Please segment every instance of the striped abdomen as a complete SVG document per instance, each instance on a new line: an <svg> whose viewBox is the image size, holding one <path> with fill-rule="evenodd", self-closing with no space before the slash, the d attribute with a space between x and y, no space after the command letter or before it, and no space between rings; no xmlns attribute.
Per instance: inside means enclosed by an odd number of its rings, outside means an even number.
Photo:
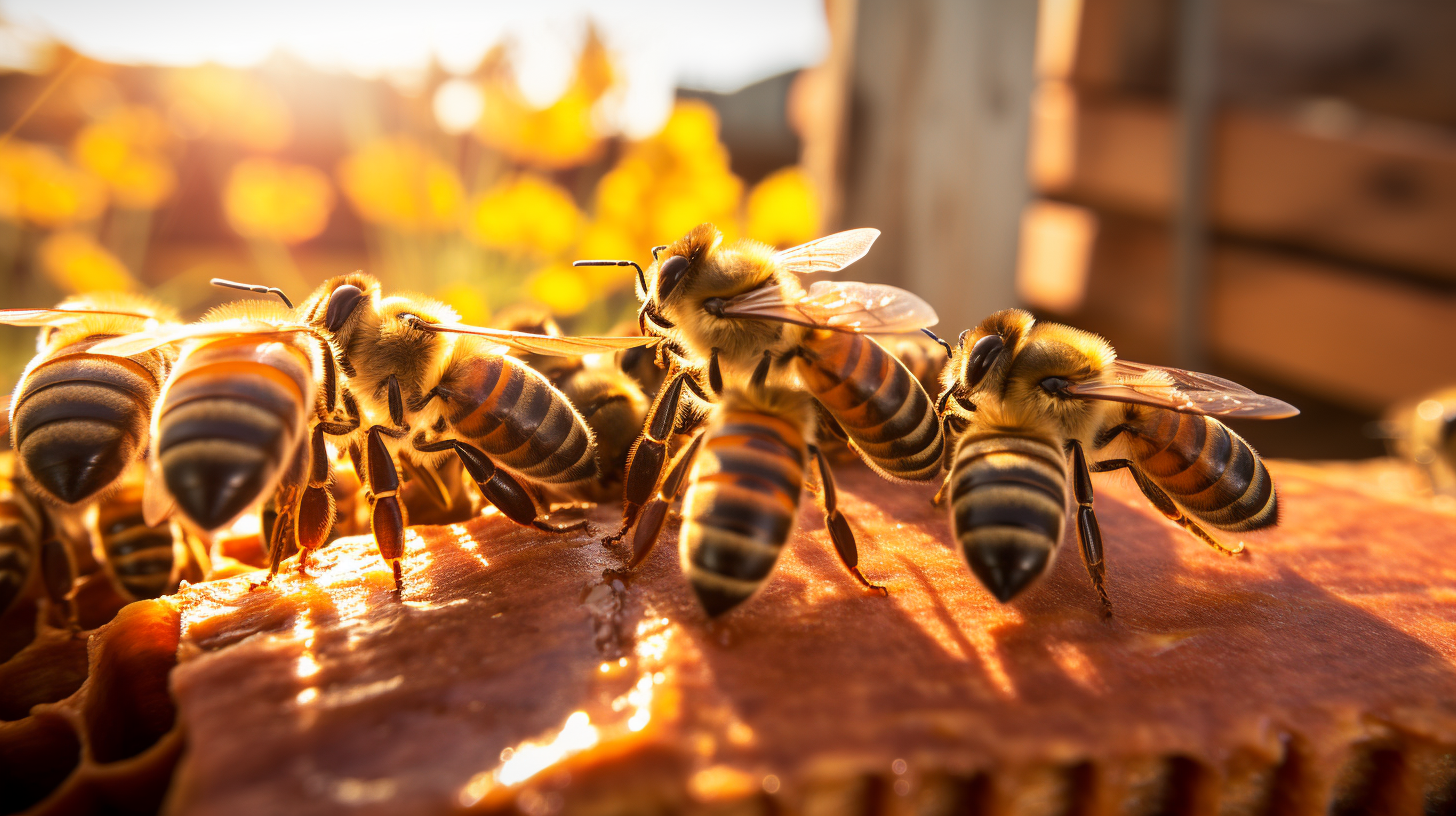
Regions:
<svg viewBox="0 0 1456 816"><path fill-rule="evenodd" d="M140 489L126 492L100 506L96 524L98 557L102 559L109 576L123 595L134 600L159 597L176 589L178 573L175 568L174 541L170 523L150 528L144 522Z"/></svg>
<svg viewBox="0 0 1456 816"><path fill-rule="evenodd" d="M155 451L167 489L181 511L203 530L213 531L229 524L275 489L283 468L293 454L316 395L311 363L305 351L291 344L238 337L211 342L195 349L180 361L166 387L158 412Z"/></svg>
<svg viewBox="0 0 1456 816"><path fill-rule="evenodd" d="M921 482L935 477L940 471L944 442L941 427L928 394L902 363L867 336L840 332L818 331L809 334L797 367L807 387L844 430L852 443L871 466L888 477Z"/></svg>
<svg viewBox="0 0 1456 816"><path fill-rule="evenodd" d="M803 433L783 419L755 412L727 410L703 443L683 505L684 522L680 539L682 566L694 591L710 616L718 616L747 599L768 576L795 523L807 455Z"/></svg>
<svg viewBox="0 0 1456 816"><path fill-rule="evenodd" d="M40 555L41 538L44 524L41 508L8 477L0 476L0 612L4 612L19 595Z"/></svg>
<svg viewBox="0 0 1456 816"><path fill-rule="evenodd" d="M155 352L128 359L88 354L85 350L106 338L98 336L62 348L33 366L21 383L13 408L12 434L22 471L31 482L61 504L75 504L86 501L112 485L130 463L147 450L151 413L160 383L166 374L164 358Z"/></svg>
<svg viewBox="0 0 1456 816"><path fill-rule="evenodd" d="M1015 596L1043 572L1052 561L1063 532L1068 474L1065 454L1051 441L1032 437L987 433L966 435L960 440L951 470L949 504L952 529L964 557L978 578L1003 602Z"/></svg>
<svg viewBox="0 0 1456 816"><path fill-rule="evenodd" d="M1246 531L1274 525L1278 517L1277 496L1271 479L1261 460L1247 442L1215 418L1163 410L1139 408L1130 410L1132 431L1128 434L1132 458L1145 473L1191 515L1215 527L1231 531Z"/></svg>
<svg viewBox="0 0 1456 816"><path fill-rule="evenodd" d="M940 381L941 374L948 360L948 355L938 343L921 333L915 334L875 336L874 340L898 359L930 395L938 394L941 386Z"/></svg>
<svg viewBox="0 0 1456 816"><path fill-rule="evenodd" d="M563 395L540 374L514 358L485 353L460 359L441 379L441 391L448 391L444 415L458 437L485 452L496 463L538 482L566 484L598 476L595 446L587 426Z"/></svg>

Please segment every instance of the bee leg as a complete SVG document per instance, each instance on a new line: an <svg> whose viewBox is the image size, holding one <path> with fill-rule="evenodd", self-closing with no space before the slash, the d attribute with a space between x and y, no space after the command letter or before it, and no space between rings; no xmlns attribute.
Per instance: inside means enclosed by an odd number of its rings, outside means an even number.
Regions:
<svg viewBox="0 0 1456 816"><path fill-rule="evenodd" d="M367 431L362 473L367 481L368 493L371 510L371 529L381 556L390 566L394 576L397 594L403 593L401 560L404 553L405 511L399 499L400 479L395 463L384 442L384 436L399 433L377 425Z"/></svg>
<svg viewBox="0 0 1456 816"><path fill-rule="evenodd" d="M839 556L850 573L864 586L888 596L888 588L870 582L857 567L858 559L857 547L854 535L844 515L837 507L837 492L828 461L818 446L810 446L809 451L817 462L821 480L826 525Z"/></svg>
<svg viewBox="0 0 1456 816"><path fill-rule="evenodd" d="M654 499L646 506L633 538L633 555L628 565L629 570L634 569L642 562L658 540L672 501L681 491L705 435L700 430L678 456Z"/></svg>
<svg viewBox="0 0 1456 816"><path fill-rule="evenodd" d="M942 457L942 469L948 473L939 490L932 499L932 505L938 507L945 501L950 479L950 472L953 466L958 446L957 441L962 433L967 429L969 422L963 417L958 415L941 413L942 434L945 441ZM947 390L946 395L951 391Z"/></svg>
<svg viewBox="0 0 1456 816"><path fill-rule="evenodd" d="M391 423L397 428L408 428L405 419L405 410L404 401L399 383L395 375L391 374L386 381L389 414Z"/></svg>
<svg viewBox="0 0 1456 816"><path fill-rule="evenodd" d="M484 452L468 444L453 440L416 447L427 451L431 446L440 451L447 444L452 446L467 472L480 488L484 497L508 518L520 525L532 527L554 533L566 533L584 529L589 525L586 519L561 525L553 525L543 520L532 495L522 483L503 469L496 466Z"/></svg>
<svg viewBox="0 0 1456 816"><path fill-rule="evenodd" d="M1105 563L1100 529L1093 508L1094 492L1087 461L1080 442L1072 439L1068 444L1071 455L1075 497L1078 503L1077 524L1082 557L1093 585L1099 596L1104 617L1111 617L1112 607L1105 588Z"/></svg>
<svg viewBox="0 0 1456 816"><path fill-rule="evenodd" d="M338 367L332 347L329 342L317 337L323 359L323 371L321 399L316 403L316 415L319 420L327 421L332 417L338 406Z"/></svg>
<svg viewBox="0 0 1456 816"><path fill-rule="evenodd" d="M1243 553L1245 548L1241 541L1236 549L1228 547L1190 518L1180 509L1168 494L1159 487L1129 459L1099 461L1092 468L1099 473L1124 468L1129 470L1144 496L1161 512L1169 519L1223 554L1231 556Z"/></svg>
<svg viewBox="0 0 1456 816"><path fill-rule="evenodd" d="M612 545L622 540L637 521L645 505L651 500L658 485L666 462L668 442L677 422L683 389L690 378L687 373L679 371L664 387L656 399L645 423L642 433L629 454L624 483L624 511L622 523L618 531L602 540L603 545Z"/></svg>
<svg viewBox="0 0 1456 816"><path fill-rule="evenodd" d="M719 359L720 349L713 347L711 353L708 370L709 387L715 396L720 396L723 391L723 383Z"/></svg>
<svg viewBox="0 0 1456 816"><path fill-rule="evenodd" d="M187 563L182 572L182 579L193 583L208 580L213 570L210 538L186 528L174 520L171 524L174 540L180 543L183 555Z"/></svg>
<svg viewBox="0 0 1456 816"><path fill-rule="evenodd" d="M306 571L311 553L327 541L334 524L336 511L334 500L330 487L332 479L331 467L327 449L324 442L324 428L315 426L311 439L311 465L308 483L299 502L297 530L298 534L299 560L296 570L301 573Z"/></svg>
<svg viewBox="0 0 1456 816"><path fill-rule="evenodd" d="M945 500L947 492L949 488L951 480L951 474L948 473L942 482L941 486L931 500L932 505L938 507L942 506Z"/></svg>
<svg viewBox="0 0 1456 816"><path fill-rule="evenodd" d="M766 384L772 362L772 352L766 349L761 359L750 378L750 386L757 389L762 389Z"/></svg>
<svg viewBox="0 0 1456 816"><path fill-rule="evenodd" d="M279 482L272 499L277 512L277 518L272 527L269 539L269 572L264 580L250 585L250 591L254 591L270 583L279 571L282 560L288 556L290 549L301 549L299 524L300 506L308 485L310 474L313 469L313 449L312 438L317 435L321 444L322 438L321 434L312 434L301 440Z"/></svg>

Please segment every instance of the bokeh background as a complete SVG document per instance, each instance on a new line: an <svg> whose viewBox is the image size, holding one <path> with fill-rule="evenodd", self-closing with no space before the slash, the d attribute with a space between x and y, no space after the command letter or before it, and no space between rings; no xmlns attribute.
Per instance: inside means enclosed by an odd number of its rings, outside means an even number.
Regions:
<svg viewBox="0 0 1456 816"><path fill-rule="evenodd" d="M102 288L147 291L193 318L230 296L206 284L215 276L279 286L298 301L326 277L358 269L451 303L469 322L486 323L513 302L544 303L574 332L605 332L635 311L630 268L572 268L576 258L649 259L649 250L708 220L728 234L786 247L844 227L875 226L885 233L872 253L843 276L899 284L932 301L950 338L996 309L1017 304L1106 335L1125 357L1221 373L1302 407L1300 419L1239 427L1268 455L1326 458L1374 455L1382 450L1372 421L1391 406L1456 380L1456 5L1434 0L793 0L742 2L358 3L256 2L229 8L204 3L5 0L0 9L0 301L5 307L50 305L72 292ZM0 388L9 389L33 350L33 330L0 328Z"/></svg>

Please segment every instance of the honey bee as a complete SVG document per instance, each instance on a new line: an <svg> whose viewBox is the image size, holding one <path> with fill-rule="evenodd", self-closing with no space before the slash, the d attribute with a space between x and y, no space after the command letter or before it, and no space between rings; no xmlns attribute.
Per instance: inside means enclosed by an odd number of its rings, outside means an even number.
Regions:
<svg viewBox="0 0 1456 816"><path fill-rule="evenodd" d="M513 522L555 533L584 529L586 520L559 525L546 522L532 485L571 486L595 478L598 472L593 433L567 399L540 373L503 352L509 349L542 354L581 355L650 344L653 338L594 338L548 337L458 324L458 315L445 304L419 295L384 295L376 279L358 272L328 280L300 306L299 317L328 336L339 349L338 361L359 404L348 403L351 429L330 428L354 433L350 450L370 504L371 528L381 553L394 570L397 586L402 586L400 565L406 521L396 455L434 468L453 452L487 500Z"/></svg>
<svg viewBox="0 0 1456 816"><path fill-rule="evenodd" d="M301 552L299 569L306 567L308 553L325 542L335 514L328 486L330 474L324 434L331 430L339 396L336 357L328 340L310 327L295 322L292 308L267 301L244 301L217 307L193 325L157 328L97 344L95 353L122 355L171 346L182 348L154 410L149 474L144 494L144 522L155 527L176 508L191 528L211 534L271 500L280 515L268 538L272 577L289 548Z"/></svg>
<svg viewBox="0 0 1456 816"><path fill-rule="evenodd" d="M720 232L704 223L675 243L653 249L654 261L646 271L638 268L639 326L644 335L662 338L656 360L669 374L651 409L625 476L623 524L606 542L622 539L635 526L633 565L639 562L655 539L670 501L700 447L707 454L699 475L720 467L744 490L795 502L811 455L823 480L831 537L849 569L862 583L852 531L837 508L829 466L815 443L814 426L819 407L855 451L878 474L894 480L926 481L939 474L944 439L930 397L906 367L864 333L914 331L936 323L935 311L917 296L894 287L854 282L817 282L805 289L799 276L840 270L864 255L878 235L877 229L850 230L779 252L751 240L723 246ZM688 490L683 541L685 570L709 614L718 615L745 599L767 573L792 526L793 514L768 519L746 499L737 503L705 498L717 491L704 476L695 476ZM671 437L694 430L692 422L683 423L683 390L709 406L723 397L723 407L707 413L708 430L682 451L675 466L666 468ZM726 447L741 443L764 447L782 481L772 483L747 477L753 453L733 454ZM707 533L740 511L762 525L750 543L742 529L735 536ZM628 261L581 261L578 265L635 265Z"/></svg>
<svg viewBox="0 0 1456 816"><path fill-rule="evenodd" d="M1379 425L1392 453L1422 470L1429 481L1432 492L1438 495L1456 496L1456 388L1448 388L1430 394L1414 402L1396 406Z"/></svg>
<svg viewBox="0 0 1456 816"><path fill-rule="evenodd" d="M97 503L88 514L86 529L94 556L119 594L128 601L160 597L174 592L182 580L201 581L209 571L210 559L205 543L175 523L147 524L143 514L144 464L136 463L123 478L119 490L102 502Z"/></svg>
<svg viewBox="0 0 1456 816"><path fill-rule="evenodd" d="M68 602L75 576L75 565L45 505L35 497L37 490L15 474L15 457L10 451L0 457L0 615L19 599L34 569L39 567L45 592L63 616L74 622L74 612Z"/></svg>
<svg viewBox="0 0 1456 816"><path fill-rule="evenodd" d="M176 322L173 311L140 296L118 293L100 293L69 297L53 309L0 309L0 324L41 327L37 353L22 375L10 404L11 446L16 450L20 476L46 500L64 507L78 507L104 494L147 449L151 410L174 356L167 350L150 350L125 358L97 355L92 348L106 339Z"/></svg>
<svg viewBox="0 0 1456 816"><path fill-rule="evenodd" d="M635 442L650 402L641 385L617 364L621 355L644 353L652 368L650 348L634 347L613 355L595 354L582 357L552 356L513 352L529 365L542 373L574 406L591 430L596 441L599 477L580 493L583 498L598 502L621 494L621 480L631 446ZM561 336L562 332L552 316L542 308L517 307L503 314L498 322L498 328L553 337Z"/></svg>
<svg viewBox="0 0 1456 816"><path fill-rule="evenodd" d="M1238 553L1244 545L1228 548L1203 527L1239 532L1271 527L1278 522L1277 494L1270 476L1253 448L1217 418L1276 419L1298 414L1294 407L1209 375L1118 360L1112 347L1100 337L1060 324L1036 321L1025 311L1010 309L993 314L974 330L963 333L944 372L937 407L947 428L949 473L936 500L948 496L951 527L971 570L1002 603L1012 599L1046 571L1061 540L1070 481L1083 559L1106 615L1112 608L1104 585L1105 565L1101 536L1093 508L1091 473L1127 469L1147 499L1168 518L1222 553Z"/></svg>
<svg viewBox="0 0 1456 816"><path fill-rule="evenodd" d="M939 394L941 375L949 356L937 339L922 332L900 334L876 335L873 339L898 359L929 394Z"/></svg>
<svg viewBox="0 0 1456 816"><path fill-rule="evenodd" d="M7 454L4 471L0 476L0 613L7 611L20 595L41 555L42 536L46 522L43 509L11 475L9 458Z"/></svg>

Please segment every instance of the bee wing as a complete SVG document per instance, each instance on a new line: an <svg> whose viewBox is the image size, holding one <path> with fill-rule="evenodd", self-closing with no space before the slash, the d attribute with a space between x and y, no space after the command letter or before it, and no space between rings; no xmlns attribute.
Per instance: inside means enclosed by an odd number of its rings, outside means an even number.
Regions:
<svg viewBox="0 0 1456 816"><path fill-rule="evenodd" d="M228 320L219 322L164 326L103 341L90 348L89 353L120 357L130 357L166 345L192 339L246 335L261 336L281 336L312 330L305 326L281 326L277 324L250 320Z"/></svg>
<svg viewBox="0 0 1456 816"><path fill-rule="evenodd" d="M143 486L143 519L147 526L152 527L158 526L171 516L175 508L175 502L166 487L160 468L153 462L147 464Z"/></svg>
<svg viewBox="0 0 1456 816"><path fill-rule="evenodd" d="M774 254L774 262L782 269L799 275L839 271L863 257L880 234L879 229L863 228L840 232Z"/></svg>
<svg viewBox="0 0 1456 816"><path fill-rule="evenodd" d="M1299 413L1298 409L1280 400L1259 394L1232 381L1206 374L1121 360L1117 360L1106 370L1110 381L1072 384L1066 392L1085 398L1142 404L1184 413L1233 418L1272 419L1292 417Z"/></svg>
<svg viewBox="0 0 1456 816"><path fill-rule="evenodd" d="M153 318L151 316L133 312L87 309L0 309L0 324L13 326L40 327L58 325L85 315L102 314L139 318L144 320Z"/></svg>
<svg viewBox="0 0 1456 816"><path fill-rule="evenodd" d="M503 346L520 351L553 356L576 356L652 345L659 341L656 337L594 336L551 336L474 326L456 323L426 323L421 321L415 325L430 331L466 334L487 338Z"/></svg>
<svg viewBox="0 0 1456 816"><path fill-rule="evenodd" d="M918 296L894 286L856 282L837 282L821 281L812 285L805 294L796 298L777 286L761 288L729 300L721 312L725 316L777 320L811 327L858 333L889 333L913 331L935 325L939 321L935 310Z"/></svg>

